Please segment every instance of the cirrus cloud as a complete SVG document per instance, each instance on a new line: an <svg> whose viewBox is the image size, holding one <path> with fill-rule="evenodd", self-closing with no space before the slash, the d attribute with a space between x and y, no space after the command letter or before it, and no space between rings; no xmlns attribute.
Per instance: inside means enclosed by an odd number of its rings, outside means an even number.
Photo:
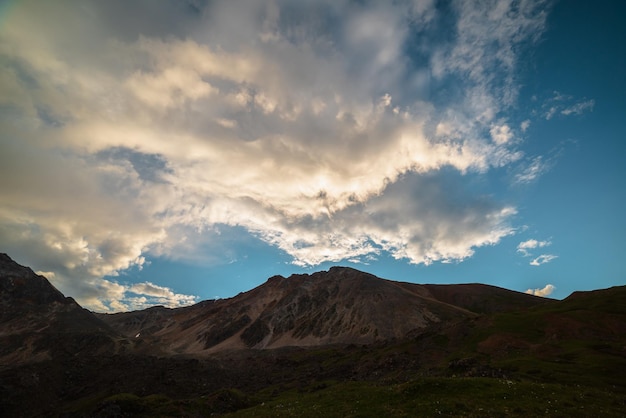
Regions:
<svg viewBox="0 0 626 418"><path fill-rule="evenodd" d="M576 101L571 95L564 94L554 90L553 97L549 98L543 105L544 116L546 120L551 120L554 116L559 114L565 116L576 115L580 115L587 111L592 111L595 105L595 99L589 99L580 101Z"/></svg>

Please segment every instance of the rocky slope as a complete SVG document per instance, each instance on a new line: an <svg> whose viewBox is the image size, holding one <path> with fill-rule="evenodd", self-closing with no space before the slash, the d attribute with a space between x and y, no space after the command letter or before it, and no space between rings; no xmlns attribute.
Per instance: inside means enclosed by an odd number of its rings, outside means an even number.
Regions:
<svg viewBox="0 0 626 418"><path fill-rule="evenodd" d="M275 348L295 346L306 347L339 344L370 344L375 342L399 340L420 334L436 325L451 324L485 313L499 312L533 306L545 302L543 299L487 285L421 285L387 280L350 268L336 267L309 275L274 276L261 286L229 299L205 301L190 307L174 309L155 307L141 311L113 314L93 314L83 309L71 298L66 298L43 277L16 263L5 254L0 254L0 363L30 361L49 357L51 350L110 352L131 349L138 353L164 355L176 354L207 355L223 350Z"/></svg>
<svg viewBox="0 0 626 418"><path fill-rule="evenodd" d="M274 348L290 346L313 346L333 344L367 344L379 341L399 340L410 335L417 335L435 324L450 323L477 316L477 312L505 310L542 304L543 299L486 285L451 286L423 285L390 281L351 268L334 267L329 270L308 275L275 276L259 287L230 299L203 302L195 306L173 310L160 307L134 312L98 316L104 321L127 336L150 343L151 348L156 346L168 353L205 354L227 349L256 348Z"/></svg>
<svg viewBox="0 0 626 418"><path fill-rule="evenodd" d="M58 352L70 352L75 353L86 352L95 354L114 351L123 338L106 324L99 320L95 315L79 306L72 298L67 298L49 283L45 277L35 274L31 269L17 264L7 254L0 254L0 366L37 361L49 358Z"/></svg>

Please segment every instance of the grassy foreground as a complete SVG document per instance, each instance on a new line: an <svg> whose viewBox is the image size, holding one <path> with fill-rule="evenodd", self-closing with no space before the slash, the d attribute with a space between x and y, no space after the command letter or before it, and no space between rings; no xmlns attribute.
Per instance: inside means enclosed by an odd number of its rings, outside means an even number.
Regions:
<svg viewBox="0 0 626 418"><path fill-rule="evenodd" d="M626 415L626 396L584 387L524 382L486 378L425 378L407 383L385 386L364 382L349 382L332 385L316 391L305 393L294 391L284 393L274 399L228 415L230 417L287 417L291 416L306 417L377 417L442 416L485 417L512 416L614 417Z"/></svg>
<svg viewBox="0 0 626 418"><path fill-rule="evenodd" d="M372 382L334 382L319 383L310 388L290 389L281 392L278 388L269 388L251 397L236 390L224 390L210 396L186 400L175 400L159 395L140 397L129 394L115 395L99 403L97 410L90 410L91 414L144 417L186 416L267 417L412 417L416 416L493 417L523 416L528 417L542 416L559 417L617 417L626 416L626 394L600 390L596 388L489 378L421 378L414 381L399 384L383 385Z"/></svg>

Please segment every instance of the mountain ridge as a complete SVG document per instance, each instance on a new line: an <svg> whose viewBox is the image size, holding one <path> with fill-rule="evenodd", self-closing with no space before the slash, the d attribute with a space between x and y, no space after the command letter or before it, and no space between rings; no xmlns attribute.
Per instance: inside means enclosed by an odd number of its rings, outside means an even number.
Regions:
<svg viewBox="0 0 626 418"><path fill-rule="evenodd" d="M277 348L291 346L307 347L336 344L369 344L379 341L399 340L423 332L435 324L461 321L483 314L525 308L546 302L544 299L493 286L479 284L451 285L419 284L389 280L348 267L337 266L310 274L294 274L286 278L279 275L268 278L263 284L231 298L203 301L191 306L179 308L152 307L144 310L111 314L92 313L85 310L71 298L67 298L43 277L16 263L5 253L0 258L0 267L3 307L0 321L7 329L16 328L15 336L24 324L23 317L39 316L39 320L46 318L47 323L39 325L37 329L72 331L79 334L92 327L99 334L119 343L121 337L127 340L124 344L157 355L209 355L220 350ZM19 301L19 308L11 308L11 298ZM59 315L60 305L68 312ZM87 328L82 330L78 324L84 324Z"/></svg>
<svg viewBox="0 0 626 418"><path fill-rule="evenodd" d="M0 366L13 363L30 362L48 358L60 351L112 352L116 350L116 343L124 338L112 328L100 320L91 312L83 308L71 297L66 297L43 276L36 274L32 269L17 264L8 255L0 253Z"/></svg>
<svg viewBox="0 0 626 418"><path fill-rule="evenodd" d="M619 416L626 406L626 386L622 377L626 366L626 286L576 293L563 300L544 299L488 285L425 285L387 280L353 269L339 267L309 275L273 276L260 286L229 299L203 301L187 308L152 307L141 311L96 315L80 307L73 299L64 297L46 279L0 255L0 411L11 416L203 416L239 411L244 416L275 416L287 406L294 415L307 416L316 411L322 398L332 406L327 415L340 406L363 404L380 415L414 415L427 401L433 415L444 404L451 416L508 416L544 416L546 408L536 402L551 403L565 416L587 416L591 409L599 416ZM392 395L399 403L391 414L386 405Z"/></svg>
<svg viewBox="0 0 626 418"><path fill-rule="evenodd" d="M209 353L225 349L274 348L289 346L312 346L334 344L368 344L383 340L398 340L421 332L436 323L464 320L486 312L506 311L545 303L544 299L492 286L476 284L466 286L473 293L465 298L459 298L465 285L426 285L388 280L352 268L335 266L328 270L307 274L295 274L288 277L273 276L261 285L231 298L207 301L186 308L147 310L110 314L97 314L99 318L128 337L140 338L149 336L151 342L165 348L166 352L194 354ZM480 313L469 309L480 302L481 298L499 301L491 302Z"/></svg>

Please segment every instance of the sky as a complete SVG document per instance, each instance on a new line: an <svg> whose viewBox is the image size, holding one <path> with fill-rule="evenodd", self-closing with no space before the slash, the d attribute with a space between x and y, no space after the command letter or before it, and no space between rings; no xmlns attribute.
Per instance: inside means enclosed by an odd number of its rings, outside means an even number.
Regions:
<svg viewBox="0 0 626 418"><path fill-rule="evenodd" d="M280 0L58 0L54 1L0 0L0 251L47 277L58 289L92 311L108 312L140 309L154 305L177 307L215 298L228 298L257 286L275 274L310 273L338 265L353 267L388 279L418 283L483 283L560 299L574 292L626 284L626 222L623 209L626 204L626 3L607 0L363 1L337 0L286 1Z"/></svg>

